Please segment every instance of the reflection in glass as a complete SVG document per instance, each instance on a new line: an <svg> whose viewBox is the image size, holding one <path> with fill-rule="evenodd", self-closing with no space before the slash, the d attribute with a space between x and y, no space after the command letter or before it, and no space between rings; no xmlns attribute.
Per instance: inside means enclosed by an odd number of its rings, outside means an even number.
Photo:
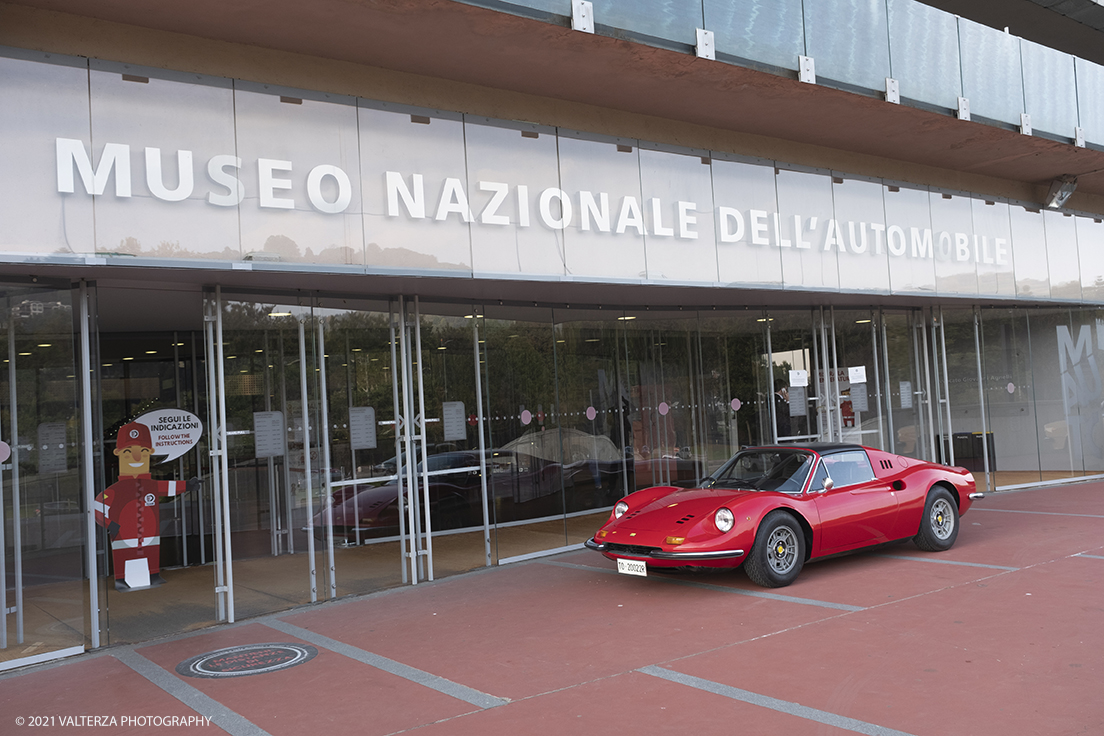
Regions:
<svg viewBox="0 0 1104 736"><path fill-rule="evenodd" d="M806 54L816 59L816 73L818 77L875 90L884 90L886 77L890 76L888 23L885 2L880 0L805 0L803 4L805 16ZM840 28L847 28L847 33L840 33Z"/></svg>
<svg viewBox="0 0 1104 736"><path fill-rule="evenodd" d="M1078 124L1078 102L1075 81L1074 56L1024 39L1020 39L1020 50L1022 57L1023 84L1026 112L1030 115L1031 127L1036 131L1043 131L1068 138L1072 138L1074 129Z"/></svg>
<svg viewBox="0 0 1104 736"><path fill-rule="evenodd" d="M471 271L470 221L473 215L463 183L467 181L464 142L464 127L458 115L436 113L383 103L371 103L361 100L359 110L360 140L360 172L363 190L365 257L369 270L426 270Z"/></svg>
<svg viewBox="0 0 1104 736"><path fill-rule="evenodd" d="M796 71L799 56L805 54L805 43L801 0L752 0L736 3L726 0L703 0L704 28L714 31L716 52Z"/></svg>
<svg viewBox="0 0 1104 736"><path fill-rule="evenodd" d="M91 151L88 99L88 72L83 63L80 67L0 57L0 130L5 131L0 146L0 171L20 173L0 177L0 249L8 253L74 255L94 252L93 199L82 189L79 176L71 194L59 194L56 168L42 163L55 160L57 138L79 141L86 151ZM98 149L89 155L100 156Z"/></svg>
<svg viewBox="0 0 1104 736"><path fill-rule="evenodd" d="M978 257L973 246L973 224L971 199L932 191L929 195L932 224L932 245L934 252L938 292L942 294L978 294L977 270L974 264Z"/></svg>
<svg viewBox="0 0 1104 736"><path fill-rule="evenodd" d="M351 98L318 94L308 97L281 95L265 86L236 81L235 116L242 168L239 173L246 190L241 206L241 239L244 258L338 265L360 265L364 264L359 165L357 110Z"/></svg>
<svg viewBox="0 0 1104 736"><path fill-rule="evenodd" d="M936 289L934 246L934 232L932 247L928 248L922 235L932 230L929 191L887 184L884 191L886 231L875 235L881 237L888 252L891 288L894 293L934 293ZM914 244L914 233L919 236Z"/></svg>
<svg viewBox="0 0 1104 736"><path fill-rule="evenodd" d="M756 284L782 286L781 250L776 233L771 225L773 214L778 211L774 170L773 166L747 164L714 158L712 166L715 207L714 220L717 224L717 256L720 281L727 284Z"/></svg>
<svg viewBox="0 0 1104 736"><path fill-rule="evenodd" d="M1051 210L1044 210L1043 215L1046 238L1046 250L1052 297L1074 300L1081 300L1081 279L1078 258L1077 230L1074 216Z"/></svg>
<svg viewBox="0 0 1104 736"><path fill-rule="evenodd" d="M1017 205L1009 205L1009 212L1013 249L1013 256L1017 289L1017 296L1046 298L1051 296L1051 282L1048 265L1046 232L1042 213L1037 209L1030 209Z"/></svg>
<svg viewBox="0 0 1104 736"><path fill-rule="evenodd" d="M237 153L235 138L235 100L230 80L215 78L197 80L193 74L175 79L135 76L131 67L94 61L90 75L92 137L97 145L96 155L102 166L103 144L128 146L131 173L130 196L118 196L112 184L95 202L96 249L101 253L160 258L194 258L234 260L241 259L237 200L220 207L207 201L230 190L210 178L209 162L226 158L228 175L244 178L231 164ZM83 196L81 183L77 185L75 197Z"/></svg>
<svg viewBox="0 0 1104 736"><path fill-rule="evenodd" d="M687 2L683 0L594 0L593 5L595 23L686 44L693 44L697 41L695 29L703 27L701 5L700 1Z"/></svg>
<svg viewBox="0 0 1104 736"><path fill-rule="evenodd" d="M850 179L834 179L832 187L834 203L834 219L832 239L842 241L837 245L840 289L857 291L890 292L889 254L885 248L883 187L880 183Z"/></svg>
<svg viewBox="0 0 1104 736"><path fill-rule="evenodd" d="M717 248L714 234L712 177L707 157L642 149L640 153L641 184L647 230L645 238L648 278L653 280L714 283L718 280L717 267Z"/></svg>
<svg viewBox="0 0 1104 736"><path fill-rule="evenodd" d="M636 146L614 141L584 140L561 133L559 137L561 187L564 192L588 195L589 206L580 210L565 230L565 255L568 275L638 280L646 277L644 208L646 203L642 201L639 155Z"/></svg>
<svg viewBox="0 0 1104 736"><path fill-rule="evenodd" d="M517 129L477 123L469 118L465 126L465 139L469 173L467 181L468 193L475 224L472 228L472 269L479 274L536 274L562 276L565 270L563 232L543 225L537 213L531 211L532 203L541 197L543 192L559 188L559 172L555 131L550 129Z"/></svg>
<svg viewBox="0 0 1104 736"><path fill-rule="evenodd" d="M1023 108L1023 75L1021 63L1019 38L981 24L959 17L959 45L962 62L962 95L970 101L971 114L1018 126Z"/></svg>
<svg viewBox="0 0 1104 736"><path fill-rule="evenodd" d="M0 295L0 306L6 318L0 326L0 352L4 357L0 375L0 439L12 450L0 473L0 506L4 523L0 533L5 559L3 598L4 647L0 649L0 663L86 644L87 608L85 602L88 591L84 563L87 552L79 434L79 404L71 292L5 287Z"/></svg>
<svg viewBox="0 0 1104 736"><path fill-rule="evenodd" d="M887 3L892 66L892 77L899 81L901 98L916 100L948 109L957 109L957 99L961 94L961 74L959 54L957 18L952 15L915 0L891 0Z"/></svg>
<svg viewBox="0 0 1104 736"><path fill-rule="evenodd" d="M837 289L839 285L837 248L823 249L828 237L829 222L833 220L832 180L828 176L780 169L776 175L779 211L769 224L782 250L783 279L786 287L801 287L811 289Z"/></svg>

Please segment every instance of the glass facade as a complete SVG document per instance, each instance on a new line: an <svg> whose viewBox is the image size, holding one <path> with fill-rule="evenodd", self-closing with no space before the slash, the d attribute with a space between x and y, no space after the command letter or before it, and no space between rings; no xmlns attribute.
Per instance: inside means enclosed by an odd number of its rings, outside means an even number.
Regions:
<svg viewBox="0 0 1104 736"><path fill-rule="evenodd" d="M694 486L741 447L778 442L851 442L974 470L980 484L998 488L1104 473L1104 392L1097 363L1104 346L1104 225L1099 218L781 162L218 78L16 52L0 56L0 250L8 263L134 267L102 284L0 284L7 371L0 371L1 659L133 641L512 561L582 543L627 492L659 484ZM813 54L832 81L870 88L897 69L916 77L902 94L945 106L968 94L978 115L1016 124L1021 111L1038 109L1040 130L1062 135L1083 92L1068 85L1043 96L1052 75L1087 77L1096 69L904 1L821 0L803 3L648 3L596 2L597 22L685 45L698 25L716 22L721 54L792 68L787 54ZM106 493L123 479L127 433L154 411L196 416L203 426L189 452L149 466L148 528L137 534L157 550L135 578ZM585 305L489 297L504 281L588 283ZM681 308L604 299L604 285L681 287ZM911 17L950 54L933 61L903 29ZM302 276L302 289L281 288L240 277L252 273ZM796 31L785 39L740 32L759 21ZM841 18L855 18L847 44L827 30ZM563 2L532 5L559 14Z"/></svg>
<svg viewBox="0 0 1104 736"><path fill-rule="evenodd" d="M10 68L0 84L7 144L0 153L13 181L25 181L0 200L0 248L18 260L203 268L254 270L300 268L325 273L396 274L700 285L736 284L848 293L1034 297L1079 302L1083 285L1097 282L1093 243L1100 238L1092 218L969 195L713 153L309 92L96 62L87 71L43 61L3 59ZM49 111L48 125L37 116L10 112L22 108ZM81 75L87 75L88 90L78 89Z"/></svg>

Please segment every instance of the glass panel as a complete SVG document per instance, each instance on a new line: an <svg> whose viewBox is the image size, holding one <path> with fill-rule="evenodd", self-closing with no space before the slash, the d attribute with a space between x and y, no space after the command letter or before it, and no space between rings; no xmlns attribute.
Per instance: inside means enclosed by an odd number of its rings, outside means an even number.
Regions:
<svg viewBox="0 0 1104 736"><path fill-rule="evenodd" d="M0 663L86 644L88 615L85 564L87 529L81 478L80 422L72 298L69 291L32 290L21 287L0 286L0 308L5 316L0 331L0 352L4 357L0 374L0 432L4 459L0 474L0 540L5 556L4 584L0 588L0 606L4 635L0 655Z"/></svg>
<svg viewBox="0 0 1104 736"><path fill-rule="evenodd" d="M993 309L982 312L983 370L986 382L986 407L988 414L988 428L991 434L991 469L997 486L1039 481L1039 458L1040 446L1036 420L1036 382L1046 379L1037 373L1033 374L1031 337L1026 313L1019 310ZM967 450L969 438L956 435L956 463L974 470L981 470L979 457L967 455L960 460L958 454Z"/></svg>
<svg viewBox="0 0 1104 736"><path fill-rule="evenodd" d="M626 452L631 434L629 400L624 378L625 356L619 337L621 321L614 321L613 313L568 309L554 310L555 351L560 423L560 440L563 450L563 475L567 521L568 543L581 543L604 521L608 511L618 499L629 491L633 460L631 452Z"/></svg>
<svg viewBox="0 0 1104 736"><path fill-rule="evenodd" d="M490 472L492 512L491 522L495 525L491 555L497 560L566 545L564 478L565 461L558 431L561 418L556 396L556 337L550 309L503 307L488 305L481 333L485 378L484 400L486 407L488 447L492 457ZM602 339L587 335L584 339Z"/></svg>
<svg viewBox="0 0 1104 736"><path fill-rule="evenodd" d="M359 107L361 176L364 190L364 234L366 263L370 271L446 270L452 273L471 270L470 211L462 184L467 181L463 124L457 117L379 103L372 107L362 100Z"/></svg>
<svg viewBox="0 0 1104 736"><path fill-rule="evenodd" d="M930 454L924 398L926 385L922 365L922 347L916 327L923 327L920 312L887 312L882 313L880 328L884 354L882 359L885 370L882 377L889 410L885 416L886 449L899 454L917 458L928 458Z"/></svg>
<svg viewBox="0 0 1104 736"><path fill-rule="evenodd" d="M960 17L959 22L960 51L962 59L962 81L963 96L969 100L972 115L991 119L1018 126L1023 108L1023 83L1019 38Z"/></svg>
<svg viewBox="0 0 1104 736"><path fill-rule="evenodd" d="M561 133L559 140L561 189L593 196L594 208L601 214L584 216L585 209L572 219L565 232L565 250L568 275L639 281L646 276L644 207L646 203L642 201L639 160L635 143L619 143L612 139L601 141L574 138ZM601 198L602 193L608 194L608 203Z"/></svg>
<svg viewBox="0 0 1104 736"><path fill-rule="evenodd" d="M930 294L936 291L934 240L930 246L926 241L926 236L932 229L932 222L928 191L887 185L884 192L886 227L884 232L874 234L876 247L880 237L889 255L889 264L891 288L894 293L920 292Z"/></svg>
<svg viewBox="0 0 1104 736"><path fill-rule="evenodd" d="M779 208L777 219L771 224L782 247L783 280L786 287L793 288L837 290L839 286L839 278L836 252L832 250L825 251L822 246L825 242L829 223L834 217L832 194L832 178L823 175L783 170L778 170L776 178Z"/></svg>
<svg viewBox="0 0 1104 736"><path fill-rule="evenodd" d="M1032 365L1032 382L1037 421L1035 429L1043 479L1064 478L1082 474L1086 457L1100 456L1100 422L1101 389L1096 367L1098 360L1094 346L1100 344L1095 315L1090 311L1083 317L1081 312L1076 312L1077 319L1071 324L1071 312L1067 309L1033 310L1029 314Z"/></svg>
<svg viewBox="0 0 1104 736"><path fill-rule="evenodd" d="M711 312L699 313L703 408L705 473L711 473L743 446L771 443L771 415L770 408L772 391L766 357L765 329L767 324L759 312Z"/></svg>
<svg viewBox="0 0 1104 736"><path fill-rule="evenodd" d="M1104 384L1099 380L1095 368L1101 363L1101 354L1104 350L1104 310L1097 308L1072 309L1073 346L1058 332L1059 352L1059 365L1063 394L1071 419L1076 402L1077 417L1076 424L1080 436L1081 464L1084 474L1097 474L1104 471ZM1078 343L1085 342L1085 348L1081 356L1077 354Z"/></svg>
<svg viewBox="0 0 1104 736"><path fill-rule="evenodd" d="M223 300L223 320L229 475L225 480L229 499L236 617L240 618L283 609L314 600L328 598L325 528L318 516L325 500L326 473L319 444L322 436L319 412L317 335L311 307L282 303L278 298L265 303ZM313 529L315 554L313 565L302 557L309 550L308 528ZM304 369L308 395L303 396Z"/></svg>
<svg viewBox="0 0 1104 736"><path fill-rule="evenodd" d="M964 309L943 309L943 317L945 334L948 378L950 393L948 398L953 419L953 435L950 440L956 442L955 463L972 470L980 491L986 489L983 473L984 457L981 448L983 427L978 386L978 357L975 340L974 317L972 310ZM985 371L985 389L987 397L993 392L1006 389L1007 380L1001 381L1002 373L995 374ZM944 437L940 440L945 444L948 438Z"/></svg>
<svg viewBox="0 0 1104 736"><path fill-rule="evenodd" d="M881 403L882 366L879 359L881 339L877 332L876 314L869 311L835 311L834 316L835 346L841 396L842 441L882 449L888 449L886 424Z"/></svg>
<svg viewBox="0 0 1104 736"><path fill-rule="evenodd" d="M510 0L511 5L512 4L544 11L570 17L572 12L571 0Z"/></svg>
<svg viewBox="0 0 1104 736"><path fill-rule="evenodd" d="M696 44L696 29L703 26L701 0L593 0L594 23L692 45Z"/></svg>
<svg viewBox="0 0 1104 736"><path fill-rule="evenodd" d="M1050 298L1051 291L1047 253L1047 242L1043 216L1039 210L1029 210L1019 205L1009 205L1009 211L1013 250L1013 257L1018 296Z"/></svg>
<svg viewBox="0 0 1104 736"><path fill-rule="evenodd" d="M838 255L840 288L844 290L889 292L890 288L889 258L884 246L884 232L874 230L870 225L884 226L883 186L879 183L847 179L833 181L833 193L835 213L833 228L838 226L838 230L830 230L828 237L835 242Z"/></svg>
<svg viewBox="0 0 1104 736"><path fill-rule="evenodd" d="M641 149L640 156L642 194L646 212L645 219L648 225L645 239L648 279L663 281L715 283L718 279L716 238L714 234L712 178L707 158Z"/></svg>
<svg viewBox="0 0 1104 736"><path fill-rule="evenodd" d="M97 488L97 499L111 510L102 526L120 525L115 532L101 532L105 549L110 551L104 564L106 612L110 622L109 639L114 644L144 640L215 622L217 615L213 592L216 582L211 565L214 503L209 448L206 438L211 426L205 399L206 375L201 294L167 289L143 289L132 283L129 289L97 289L99 415L97 421L105 463ZM153 411L188 411L202 422L206 431L196 447L170 462L159 454L152 457L148 467L135 473L126 454L133 424ZM144 559L154 587L132 591L126 581L126 563ZM136 543L134 532L154 525L159 529L157 544L144 544L139 555L125 545L127 538ZM140 493L160 496L151 508L134 498ZM169 481L184 481L183 492L166 487ZM198 487L187 482L195 477L201 481Z"/></svg>
<svg viewBox="0 0 1104 736"><path fill-rule="evenodd" d="M980 294L996 294L1015 297L1016 287L1011 243L1012 239L1008 204L980 199L971 199L973 234L971 248L978 275L978 289Z"/></svg>
<svg viewBox="0 0 1104 736"><path fill-rule="evenodd" d="M696 378L697 353L697 320L670 313L638 312L625 315L625 336L626 370L629 398L629 419L631 423L635 489L658 485L683 484L692 485L704 475L705 460L701 442L696 398L701 389Z"/></svg>
<svg viewBox="0 0 1104 736"><path fill-rule="evenodd" d="M704 0L703 5L705 28L713 31L716 52L792 70L798 69L798 57L806 52L801 0L745 0L739 3L728 0Z"/></svg>
<svg viewBox="0 0 1104 736"><path fill-rule="evenodd" d="M474 419L477 415L474 314L470 306L423 305L419 305L421 319L421 358L412 355L420 381L413 406L425 408L416 411L426 418L427 457L423 460L428 473L431 525L435 535L478 528L463 534L449 534L447 543L434 541L434 576L439 577L486 565L483 534L483 494L478 427Z"/></svg>
<svg viewBox="0 0 1104 736"><path fill-rule="evenodd" d="M888 0L889 31L893 77L899 81L901 97L956 110L961 93L961 75L957 21L955 16L915 0Z"/></svg>
<svg viewBox="0 0 1104 736"><path fill-rule="evenodd" d="M1030 113L1032 129L1071 138L1078 123L1078 104L1073 56L1021 38L1020 45L1023 67L1023 83L1026 112Z"/></svg>
<svg viewBox="0 0 1104 736"><path fill-rule="evenodd" d="M779 312L756 318L769 325L768 346L770 351L769 384L774 390L775 435L779 441L804 441L821 439L828 409L822 399L825 376L818 370L822 352L819 331L814 330L811 313L807 311ZM775 441L768 430L766 439L769 443Z"/></svg>
<svg viewBox="0 0 1104 736"><path fill-rule="evenodd" d="M520 210L525 199L520 192L527 191L535 198L543 192L560 187L556 135L551 129L521 130L474 123L469 119L465 127L465 135L469 174L467 185L476 226L472 228L472 269L479 274L537 274L561 276L565 273L563 231L541 226L536 223L523 225L522 214L529 220L530 214Z"/></svg>
<svg viewBox="0 0 1104 736"><path fill-rule="evenodd" d="M971 198L944 194L929 192L938 293L944 294L978 294L977 270L974 263L976 257L972 246L973 226Z"/></svg>
<svg viewBox="0 0 1104 736"><path fill-rule="evenodd" d="M229 80L210 78L197 85L194 74L174 80L142 75L144 70L93 61L90 79L92 134L103 162L102 144L126 147L131 172L129 193L122 196L110 188L96 200L96 241L98 252L159 258L240 259L237 197L231 197L227 206L215 206L207 200L229 193L229 188L211 182L208 162L226 161L220 172L250 180L241 172L235 172L234 97ZM247 194L257 192L255 182L245 184ZM118 168L113 176L118 184Z"/></svg>
<svg viewBox="0 0 1104 736"><path fill-rule="evenodd" d="M1104 220L1078 217L1075 219L1079 258L1079 268L1081 276L1082 297L1085 301L1096 302L1104 301Z"/></svg>
<svg viewBox="0 0 1104 736"><path fill-rule="evenodd" d="M778 210L773 166L744 164L715 158L712 165L714 197L716 209L714 219L720 229L717 236L717 254L720 282L728 284L758 284L782 286L781 250L778 246L777 233L771 224L773 216Z"/></svg>
<svg viewBox="0 0 1104 736"><path fill-rule="evenodd" d="M1048 210L1044 210L1043 214L1046 236L1046 248L1051 286L1051 296L1055 298L1078 300L1082 299L1081 288L1081 277L1078 259L1077 231L1074 216Z"/></svg>
<svg viewBox="0 0 1104 736"><path fill-rule="evenodd" d="M1104 88L1104 66L1077 58L1075 62L1079 124L1083 128L1086 141L1098 144L1104 144L1104 95L1099 94L1099 90Z"/></svg>
<svg viewBox="0 0 1104 736"><path fill-rule="evenodd" d="M253 259L340 265L360 265L364 264L359 165L357 110L351 98L318 94L318 99L302 98L302 93L290 91L285 95L264 85L236 82L235 102L237 130L246 198L241 209L242 256Z"/></svg>
<svg viewBox="0 0 1104 736"><path fill-rule="evenodd" d="M88 73L86 68L0 57L0 170L19 174L0 177L0 249L7 253L48 254L92 254L94 250L93 203L78 174L74 174L74 193L58 194L57 169L43 163L57 159L57 139L79 141L85 152L91 151L88 100ZM102 157L102 146L90 154L97 165ZM111 182L104 191L112 191Z"/></svg>
<svg viewBox="0 0 1104 736"><path fill-rule="evenodd" d="M885 78L890 76L888 25L885 0L805 0L803 4L805 13L805 31L807 42L807 55L815 59L817 77L876 90L885 90Z"/></svg>
<svg viewBox="0 0 1104 736"><path fill-rule="evenodd" d="M320 301L315 314L323 320L330 448L330 508L315 508L315 526L321 530L316 541L324 543L327 523L333 526L338 594L365 593L400 583L400 551L396 539L399 532L399 467L395 433L394 393L389 304L368 302L357 303L341 302L352 309L332 309L326 299ZM267 458L268 466L275 472L282 457ZM268 402L265 411L273 411L274 405Z"/></svg>

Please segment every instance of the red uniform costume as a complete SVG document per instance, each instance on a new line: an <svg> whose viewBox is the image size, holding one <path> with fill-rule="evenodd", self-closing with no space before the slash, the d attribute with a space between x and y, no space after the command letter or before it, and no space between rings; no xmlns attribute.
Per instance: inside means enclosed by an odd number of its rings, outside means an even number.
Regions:
<svg viewBox="0 0 1104 736"><path fill-rule="evenodd" d="M94 507L97 523L109 530L116 581L124 581L127 560L142 559L147 561L150 577L159 574L160 527L159 502L161 497L172 497L185 492L190 484L183 481L165 481L153 480L148 472L135 475L124 475L121 461L119 480L97 496ZM152 442L148 427L137 423L132 423L120 428L116 452L117 456L128 447L147 448L152 452Z"/></svg>

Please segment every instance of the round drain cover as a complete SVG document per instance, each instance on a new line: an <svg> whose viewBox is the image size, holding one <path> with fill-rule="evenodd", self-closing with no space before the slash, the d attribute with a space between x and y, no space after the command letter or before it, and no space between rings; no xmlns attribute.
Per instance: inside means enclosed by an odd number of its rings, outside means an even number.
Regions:
<svg viewBox="0 0 1104 736"><path fill-rule="evenodd" d="M318 654L317 649L308 645L285 643L263 643L230 647L203 654L184 661L177 665L176 670L181 675L200 678L216 678L246 676L271 672L295 666L310 660Z"/></svg>

